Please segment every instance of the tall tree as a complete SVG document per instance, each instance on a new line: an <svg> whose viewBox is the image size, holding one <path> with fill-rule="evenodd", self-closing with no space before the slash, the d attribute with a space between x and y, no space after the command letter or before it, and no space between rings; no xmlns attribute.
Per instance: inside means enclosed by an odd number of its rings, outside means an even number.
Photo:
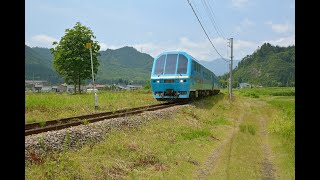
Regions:
<svg viewBox="0 0 320 180"><path fill-rule="evenodd" d="M100 49L99 42L92 40L96 38L93 33L88 27L84 26L78 21L75 26L71 29L66 29L64 35L59 42L53 42L53 45L56 45L56 47L50 49L53 56L54 54L53 65L58 74L64 77L66 83L70 84L74 84L75 94L76 92L76 85L78 85L79 93L81 93L80 85L83 80L88 79L92 77L90 50L86 48L86 43L91 43L92 54L93 68L94 74L97 74L99 63L97 58L100 54L98 53Z"/></svg>

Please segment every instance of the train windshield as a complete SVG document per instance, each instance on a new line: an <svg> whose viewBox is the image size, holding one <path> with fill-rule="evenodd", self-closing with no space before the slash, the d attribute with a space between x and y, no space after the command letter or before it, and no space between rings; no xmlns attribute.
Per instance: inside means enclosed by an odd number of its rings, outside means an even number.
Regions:
<svg viewBox="0 0 320 180"><path fill-rule="evenodd" d="M184 55L180 54L179 56L178 65L177 74L186 74L187 72L187 65L188 61L186 57Z"/></svg>
<svg viewBox="0 0 320 180"><path fill-rule="evenodd" d="M163 74L165 59L166 55L163 55L157 59L156 62L155 67L154 74Z"/></svg>
<svg viewBox="0 0 320 180"><path fill-rule="evenodd" d="M165 72L164 74L175 74L176 70L176 68L177 56L179 55L175 54L168 54L166 59Z"/></svg>
<svg viewBox="0 0 320 180"><path fill-rule="evenodd" d="M158 58L155 63L154 75L155 74L185 74L187 73L187 69L188 59L183 55L181 54L180 53L178 58L178 54L166 54L168 55L163 55ZM178 62L178 68L177 65L177 60Z"/></svg>

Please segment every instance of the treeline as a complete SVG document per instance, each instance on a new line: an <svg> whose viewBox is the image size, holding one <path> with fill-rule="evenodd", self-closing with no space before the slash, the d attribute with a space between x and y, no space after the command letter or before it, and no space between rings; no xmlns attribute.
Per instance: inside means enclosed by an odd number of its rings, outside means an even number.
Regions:
<svg viewBox="0 0 320 180"><path fill-rule="evenodd" d="M104 51L100 51L100 55L98 58L100 65L98 68L98 72L95 79L97 83L104 84L135 84L144 85L146 81L150 79L150 75L152 67L153 59L150 55L138 51L132 47L126 47L128 46L114 50L108 49ZM25 80L44 80L48 81L53 84L63 83L64 79L57 74L52 64L53 56L48 48L41 48L37 47L31 48L25 45ZM84 82L91 82L91 78Z"/></svg>
<svg viewBox="0 0 320 180"><path fill-rule="evenodd" d="M277 46L273 46L268 43L264 43L260 48L251 55L248 55L242 59L242 60L234 70L232 71L233 75L233 87L238 87L240 83L249 83L255 85L260 85L266 87L282 87L286 86L293 87L295 86L295 46L281 47ZM227 73L220 77L220 81L224 86L228 83L229 74Z"/></svg>

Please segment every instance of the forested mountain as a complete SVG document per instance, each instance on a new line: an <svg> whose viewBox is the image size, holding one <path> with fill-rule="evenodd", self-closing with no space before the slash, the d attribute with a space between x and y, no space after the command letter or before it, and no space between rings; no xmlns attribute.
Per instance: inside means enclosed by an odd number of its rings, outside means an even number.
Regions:
<svg viewBox="0 0 320 180"><path fill-rule="evenodd" d="M233 70L233 75L234 81L233 86L237 86L238 83L245 82L257 85L268 86L295 86L295 46L281 47L277 46L273 46L268 43L264 43L261 48L256 51L251 55L248 55L242 59L238 65L238 67ZM225 80L230 76L226 74L221 77Z"/></svg>
<svg viewBox="0 0 320 180"><path fill-rule="evenodd" d="M268 43L265 43L255 52L251 55L248 55L240 61L234 61L234 65L235 69L233 70L234 86L236 86L242 82L247 82L253 84L265 86L294 86L295 82L295 46L283 47L273 46ZM100 64L96 80L97 83L116 83L120 82L125 83L130 83L128 82L143 84L150 78L151 68L152 70L153 57L145 53L142 53L131 47L126 46L121 48L113 50L109 49L100 52L100 56L98 57ZM49 49L36 47L32 48L25 46L25 79L46 80L50 81L52 83L59 83L64 81L53 69L52 62L53 57ZM199 61L204 65L214 72L217 76L228 71L228 63L220 59L211 61ZM228 76L228 72L220 77L223 80L227 80Z"/></svg>
<svg viewBox="0 0 320 180"><path fill-rule="evenodd" d="M131 47L126 46L115 50L108 49L105 51L100 51L100 58L99 56L100 65L97 77L97 81L99 80L105 83L115 82L123 80L124 81L131 81L142 84L150 78L151 74L152 67L153 61L153 57L145 53L142 53Z"/></svg>
<svg viewBox="0 0 320 180"><path fill-rule="evenodd" d="M25 79L30 80L34 79L35 80L45 80L49 81L53 83L63 82L63 80L53 69L52 65L52 61L53 57L49 49L45 48L41 48L35 47L36 48L31 48L26 45L25 46Z"/></svg>
<svg viewBox="0 0 320 180"><path fill-rule="evenodd" d="M108 49L105 51L100 51L100 55L98 58L100 64L96 80L97 83L115 83L120 82L124 83L128 82L144 84L150 77L151 70L153 61L153 57L145 53L141 53L132 47L126 47L128 46L114 50ZM25 79L32 80L33 78L36 80L47 80L53 83L63 82L63 78L60 77L55 71L52 64L53 56L48 48L41 48L37 47L31 48L25 45Z"/></svg>

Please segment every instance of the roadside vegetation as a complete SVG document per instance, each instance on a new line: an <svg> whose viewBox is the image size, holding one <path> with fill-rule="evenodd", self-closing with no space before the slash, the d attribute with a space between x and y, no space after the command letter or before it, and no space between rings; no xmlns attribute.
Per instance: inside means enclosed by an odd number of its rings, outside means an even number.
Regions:
<svg viewBox="0 0 320 180"><path fill-rule="evenodd" d="M26 161L26 179L138 179L142 178L149 179L195 179L203 176L207 170L206 179L262 179L265 168L274 169L273 174L276 179L294 179L295 170L294 145L294 130L294 89L286 88L264 88L262 89L240 89L234 91L234 100L230 102L226 90L222 90L221 94L196 101L174 114L167 114L161 119L155 119L138 128L130 129L125 127L120 130L112 130L104 141L97 143L89 143L85 146L77 150L66 150L62 152L52 152L45 157L42 163ZM118 101L125 102L128 96L136 97L153 98L149 93L142 95L145 91L123 92L124 93L137 93L119 97ZM215 161L210 158L233 131L234 133ZM270 146L271 152L268 156L271 166L265 166L266 156L263 148L266 143ZM254 93L259 97L253 98L245 94ZM268 132L268 136L264 136L264 129ZM275 92L283 92L281 96ZM91 95L87 102L91 101Z"/></svg>
<svg viewBox="0 0 320 180"><path fill-rule="evenodd" d="M87 114L100 112L107 111L113 111L121 109L141 106L154 104L158 103L152 96L151 91L147 89L138 89L140 90L128 91L98 91L98 108L96 111L94 108L94 93L75 94L71 94L65 93L61 94L57 93L26 93L25 98L25 115L27 123L39 122L56 119Z"/></svg>

